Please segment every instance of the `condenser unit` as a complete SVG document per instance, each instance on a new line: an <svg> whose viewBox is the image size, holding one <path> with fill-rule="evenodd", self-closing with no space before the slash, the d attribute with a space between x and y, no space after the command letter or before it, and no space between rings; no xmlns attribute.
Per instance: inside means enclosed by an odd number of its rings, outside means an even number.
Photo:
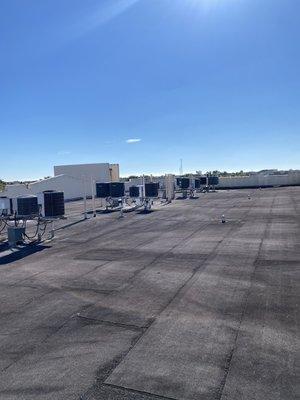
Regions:
<svg viewBox="0 0 300 400"><path fill-rule="evenodd" d="M103 183L100 182L96 183L96 197L99 198L106 198L110 197L115 198L119 198L124 197L125 193L125 184L122 182L115 182Z"/></svg>
<svg viewBox="0 0 300 400"><path fill-rule="evenodd" d="M115 198L119 198L124 197L125 191L125 184L122 182L111 182L110 185L110 197Z"/></svg>
<svg viewBox="0 0 300 400"><path fill-rule="evenodd" d="M200 179L195 179L195 189L199 189L201 184L201 183Z"/></svg>
<svg viewBox="0 0 300 400"><path fill-rule="evenodd" d="M16 217L21 218L28 218L33 217L38 215L39 213L38 201L37 196L20 196L12 199L12 213L16 215Z"/></svg>
<svg viewBox="0 0 300 400"><path fill-rule="evenodd" d="M96 197L99 198L106 198L110 197L110 183L103 183L100 182L96 183Z"/></svg>
<svg viewBox="0 0 300 400"><path fill-rule="evenodd" d="M159 184L151 182L152 183L145 183L145 198L153 198L158 197Z"/></svg>
<svg viewBox="0 0 300 400"><path fill-rule="evenodd" d="M189 178L181 177L182 178L177 178L176 181L177 186L181 189L188 189L190 186L190 180Z"/></svg>
<svg viewBox="0 0 300 400"><path fill-rule="evenodd" d="M42 217L49 218L55 218L62 217L65 213L64 193L60 191L45 191L43 192L38 194L38 203L40 207L40 213Z"/></svg>
<svg viewBox="0 0 300 400"><path fill-rule="evenodd" d="M137 186L133 186L129 187L129 197L134 198L138 198L143 197L143 186L141 185Z"/></svg>
<svg viewBox="0 0 300 400"><path fill-rule="evenodd" d="M219 184L219 177L215 176L212 176L208 177L208 185L211 186L215 186Z"/></svg>
<svg viewBox="0 0 300 400"><path fill-rule="evenodd" d="M0 216L6 216L11 215L11 200L9 198L5 197L0 197Z"/></svg>

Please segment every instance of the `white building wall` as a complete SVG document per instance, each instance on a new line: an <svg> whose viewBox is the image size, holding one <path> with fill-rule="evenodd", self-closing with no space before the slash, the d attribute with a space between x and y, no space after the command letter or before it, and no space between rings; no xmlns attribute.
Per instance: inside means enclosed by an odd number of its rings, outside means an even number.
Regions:
<svg viewBox="0 0 300 400"><path fill-rule="evenodd" d="M29 185L29 189L33 195L42 192L46 190L52 190L63 191L64 193L65 200L70 200L80 198L84 196L84 181L67 175L62 175L54 177L35 182ZM91 185L89 181L89 187L87 187L87 195L91 197Z"/></svg>
<svg viewBox="0 0 300 400"><path fill-rule="evenodd" d="M7 185L4 191L0 193L1 196L5 196L11 198L26 195L35 195L46 190L52 190L63 191L64 193L65 200L71 200L80 198L84 196L84 181L71 176L63 175L58 176L42 180L32 183L27 186L22 184L16 185ZM92 193L91 182L87 180L86 185L87 196L91 196Z"/></svg>
<svg viewBox="0 0 300 400"><path fill-rule="evenodd" d="M86 178L88 181L93 180L101 182L107 182L111 181L110 163L96 163L94 164L82 164L66 165L54 166L54 176L61 175L68 175L80 179Z"/></svg>
<svg viewBox="0 0 300 400"><path fill-rule="evenodd" d="M24 195L35 195L46 190L56 190L64 192L65 200L70 200L84 197L85 191L87 196L92 196L92 189L95 194L95 181L106 182L119 179L119 168L118 164L100 163L96 164L68 165L64 166L55 166L54 169L55 176L50 178L37 181L28 185L21 184L7 185L4 191L0 193L1 196L5 196L11 198Z"/></svg>

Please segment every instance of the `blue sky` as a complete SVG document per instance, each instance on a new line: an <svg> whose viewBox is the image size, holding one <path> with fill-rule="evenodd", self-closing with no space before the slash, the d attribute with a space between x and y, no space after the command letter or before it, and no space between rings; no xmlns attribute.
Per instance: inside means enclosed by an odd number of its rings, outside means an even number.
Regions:
<svg viewBox="0 0 300 400"><path fill-rule="evenodd" d="M270 168L300 168L300 2L294 0L14 0L0 0L0 125L1 147L0 177L7 180L38 178L53 174L53 165L62 164L97 162L119 162L122 174L178 172L181 157L185 172L216 169L231 171Z"/></svg>

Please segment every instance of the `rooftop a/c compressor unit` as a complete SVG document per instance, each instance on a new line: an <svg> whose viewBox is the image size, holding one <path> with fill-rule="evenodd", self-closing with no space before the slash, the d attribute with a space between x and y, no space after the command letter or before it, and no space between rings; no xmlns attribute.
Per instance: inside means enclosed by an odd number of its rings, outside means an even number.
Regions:
<svg viewBox="0 0 300 400"><path fill-rule="evenodd" d="M40 208L40 213L42 217L49 218L55 218L62 217L65 213L64 193L61 191L55 191L49 190L38 194L38 201Z"/></svg>
<svg viewBox="0 0 300 400"><path fill-rule="evenodd" d="M209 176L208 179L208 185L211 186L215 186L219 184L219 177L215 176Z"/></svg>
<svg viewBox="0 0 300 400"><path fill-rule="evenodd" d="M39 213L38 201L37 196L18 196L20 197L13 198L11 202L11 206L12 212L16 217L21 218L30 218L38 215Z"/></svg>
<svg viewBox="0 0 300 400"><path fill-rule="evenodd" d="M122 182L111 182L110 185L110 197L115 198L119 198L124 197L125 193L125 184Z"/></svg>
<svg viewBox="0 0 300 400"><path fill-rule="evenodd" d="M137 186L130 186L129 189L129 197L132 198L138 198L143 197L143 186L141 185Z"/></svg>
<svg viewBox="0 0 300 400"><path fill-rule="evenodd" d="M99 198L106 198L110 197L115 198L119 198L124 197L125 193L125 184L122 182L97 182L96 185L96 197Z"/></svg>
<svg viewBox="0 0 300 400"><path fill-rule="evenodd" d="M159 183L149 182L150 183L146 183L143 185L133 186L129 187L129 196L132 198L154 198L158 197L159 185Z"/></svg>
<svg viewBox="0 0 300 400"><path fill-rule="evenodd" d="M195 179L195 189L199 189L201 185L201 183L200 179Z"/></svg>
<svg viewBox="0 0 300 400"><path fill-rule="evenodd" d="M96 182L96 197L99 198L108 198L110 195L110 183L102 183L98 182L97 184Z"/></svg>
<svg viewBox="0 0 300 400"><path fill-rule="evenodd" d="M153 198L158 197L159 183L155 183L151 182L149 183L145 183L145 197L148 198Z"/></svg>
<svg viewBox="0 0 300 400"><path fill-rule="evenodd" d="M7 216L11 215L11 208L12 208L11 204L11 200L9 198L5 197L0 197L0 216Z"/></svg>
<svg viewBox="0 0 300 400"><path fill-rule="evenodd" d="M189 188L191 183L189 178L183 177L181 177L176 179L176 184L179 188L184 190Z"/></svg>
<svg viewBox="0 0 300 400"><path fill-rule="evenodd" d="M201 186L205 185L206 186L215 186L219 184L219 177L217 176L210 176L206 177L199 177Z"/></svg>

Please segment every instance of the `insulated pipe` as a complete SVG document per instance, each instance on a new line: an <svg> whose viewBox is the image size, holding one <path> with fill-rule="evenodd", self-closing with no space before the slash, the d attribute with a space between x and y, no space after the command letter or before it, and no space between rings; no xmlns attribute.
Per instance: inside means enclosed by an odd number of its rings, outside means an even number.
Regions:
<svg viewBox="0 0 300 400"><path fill-rule="evenodd" d="M83 177L84 189L84 219L87 219L87 194L86 185L86 181L85 177Z"/></svg>
<svg viewBox="0 0 300 400"><path fill-rule="evenodd" d="M95 180L93 180L92 176L91 179L91 183L92 195L92 199L93 213L93 217L96 217L95 199L95 191L94 193Z"/></svg>

